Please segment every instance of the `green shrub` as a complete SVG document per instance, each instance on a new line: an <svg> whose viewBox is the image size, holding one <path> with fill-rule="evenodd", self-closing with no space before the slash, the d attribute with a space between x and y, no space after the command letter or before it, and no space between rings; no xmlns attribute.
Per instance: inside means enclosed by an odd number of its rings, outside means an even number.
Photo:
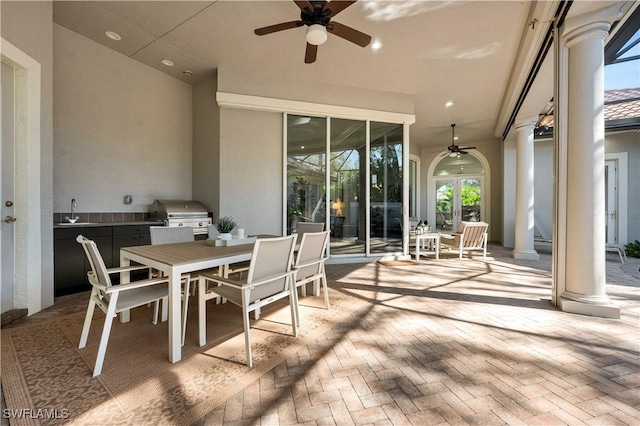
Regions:
<svg viewBox="0 0 640 426"><path fill-rule="evenodd" d="M626 252L628 256L636 257L640 257L640 241L636 240L635 242L626 244Z"/></svg>

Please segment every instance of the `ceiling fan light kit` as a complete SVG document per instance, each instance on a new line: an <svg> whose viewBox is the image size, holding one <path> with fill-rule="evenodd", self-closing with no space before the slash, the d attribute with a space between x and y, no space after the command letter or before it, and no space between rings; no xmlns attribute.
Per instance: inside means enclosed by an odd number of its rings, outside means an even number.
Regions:
<svg viewBox="0 0 640 426"><path fill-rule="evenodd" d="M316 45L320 45L326 42L328 35L325 27L319 24L312 24L307 29L306 36L306 40L309 44Z"/></svg>
<svg viewBox="0 0 640 426"><path fill-rule="evenodd" d="M453 157L460 156L460 154L468 154L468 150L472 149L476 149L476 147L461 147L455 144L456 137L455 136L455 124L451 124L452 132L451 141L451 145L447 147L448 152L447 156Z"/></svg>
<svg viewBox="0 0 640 426"><path fill-rule="evenodd" d="M313 63L316 59L318 46L326 42L329 33L349 41L362 47L366 47L371 41L371 36L332 20L336 15L357 1L358 0L335 0L331 1L317 0L293 0L296 5L301 11L300 20L285 22L260 28L254 30L255 34L260 36L270 34L276 32L303 26L307 26L306 39L305 63Z"/></svg>

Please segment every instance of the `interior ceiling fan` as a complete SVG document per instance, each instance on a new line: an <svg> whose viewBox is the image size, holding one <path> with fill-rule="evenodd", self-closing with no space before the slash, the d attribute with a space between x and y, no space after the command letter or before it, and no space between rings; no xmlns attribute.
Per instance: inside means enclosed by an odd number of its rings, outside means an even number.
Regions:
<svg viewBox="0 0 640 426"><path fill-rule="evenodd" d="M449 153L448 155L452 157L458 156L460 154L468 154L468 150L472 149L476 149L476 147L460 147L457 145L455 145L455 124L451 124L452 132L452 136L451 145L447 147Z"/></svg>
<svg viewBox="0 0 640 426"><path fill-rule="evenodd" d="M322 44L327 40L328 32L360 46L365 48L371 41L371 36L332 20L336 15L357 1L355 0L347 1L337 0L330 1L302 0L293 0L296 5L301 9L301 16L300 20L286 22L256 29L255 34L261 36L284 30L300 27L306 25L308 27L306 33L306 42L305 63L313 63L316 59L318 46Z"/></svg>

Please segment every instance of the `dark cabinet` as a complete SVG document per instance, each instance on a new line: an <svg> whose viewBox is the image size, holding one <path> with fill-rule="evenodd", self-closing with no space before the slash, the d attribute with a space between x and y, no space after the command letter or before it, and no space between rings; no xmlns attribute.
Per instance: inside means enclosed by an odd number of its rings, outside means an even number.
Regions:
<svg viewBox="0 0 640 426"><path fill-rule="evenodd" d="M150 244L149 225L124 225L120 226L77 227L54 228L54 297L85 291L91 288L87 276L90 266L81 245L75 240L79 234L96 242L105 264L109 268L119 265L120 255L120 248L125 247ZM118 283L118 277L111 275L114 283ZM131 279L136 279L135 274Z"/></svg>
<svg viewBox="0 0 640 426"><path fill-rule="evenodd" d="M146 245L150 244L149 225L128 225L122 226L113 227L112 254L115 263L119 265L120 257L120 249L124 247L129 247L133 246Z"/></svg>
<svg viewBox="0 0 640 426"><path fill-rule="evenodd" d="M79 234L95 241L108 268L112 266L112 240L110 227L70 227L54 229L54 293L55 297L78 292L90 289L87 274L91 270L82 247L76 240Z"/></svg>

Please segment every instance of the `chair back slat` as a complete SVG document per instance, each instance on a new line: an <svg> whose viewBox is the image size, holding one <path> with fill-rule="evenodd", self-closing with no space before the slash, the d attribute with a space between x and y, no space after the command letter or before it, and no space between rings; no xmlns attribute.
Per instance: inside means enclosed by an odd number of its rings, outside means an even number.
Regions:
<svg viewBox="0 0 640 426"><path fill-rule="evenodd" d="M108 287L112 285L106 266L97 246L95 242L86 238L79 234L76 240L82 245L90 265L91 270L89 273L89 280L91 284L96 284Z"/></svg>
<svg viewBox="0 0 640 426"><path fill-rule="evenodd" d="M149 227L151 244L153 245L162 244L166 244L184 242L190 242L195 240L192 228L190 227L174 227L154 226Z"/></svg>
<svg viewBox="0 0 640 426"><path fill-rule="evenodd" d="M268 277L285 273L291 271L296 234L285 237L269 238L256 240L249 268L247 279L247 285L252 282L261 280ZM283 278L260 286L251 291L249 303L259 299L265 299L272 295L286 290L289 285L289 280Z"/></svg>
<svg viewBox="0 0 640 426"><path fill-rule="evenodd" d="M484 243L485 233L487 232L488 224L483 222L465 222L464 231L463 230L464 239L462 242L463 247L468 248L475 248L482 247Z"/></svg>
<svg viewBox="0 0 640 426"><path fill-rule="evenodd" d="M301 265L320 260L324 257L329 236L330 231L326 231L322 232L310 232L303 235L298 251L295 265ZM317 264L301 268L297 272L296 279L300 279L312 276L321 273L322 262L315 263Z"/></svg>

